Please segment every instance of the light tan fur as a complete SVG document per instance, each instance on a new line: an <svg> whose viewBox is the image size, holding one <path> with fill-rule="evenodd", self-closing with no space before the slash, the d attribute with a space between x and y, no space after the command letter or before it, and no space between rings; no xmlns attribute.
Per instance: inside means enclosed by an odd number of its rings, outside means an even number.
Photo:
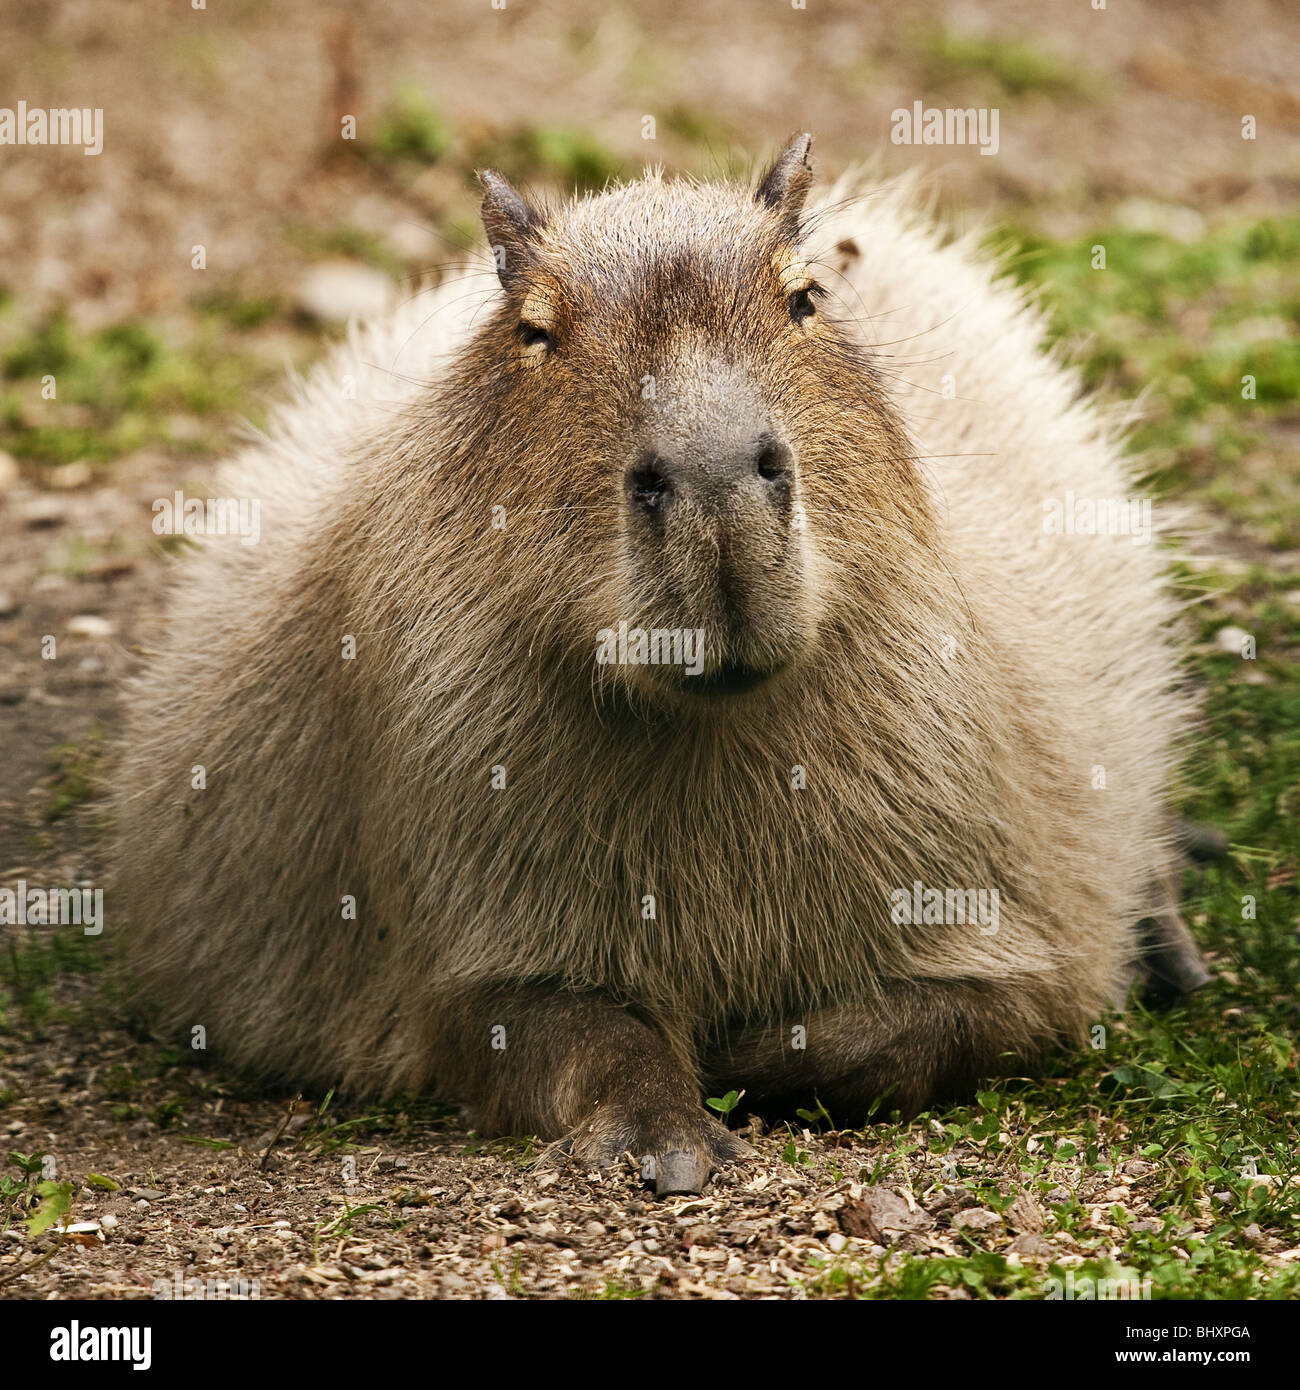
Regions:
<svg viewBox="0 0 1300 1390"><path fill-rule="evenodd" d="M961 981L992 988L1005 1049L1030 1057L1093 1022L1125 974L1156 875L1172 861L1166 802L1188 704L1180 692L1159 545L1045 533L1046 498L1135 496L1132 467L1074 373L1043 350L1043 321L969 239L946 243L904 188L854 176L812 198L799 258L829 291L818 332L841 333L874 367L870 412L817 385L815 338L786 341L727 318L738 361L798 454L806 578L803 652L766 686L737 699L681 704L591 662L597 630L630 615L622 520L608 460L645 365L611 306L604 380L508 351L505 335L473 345L504 300L490 269L473 266L356 333L302 382L266 434L223 470L214 492L262 500L261 544L213 540L181 562L158 653L132 691L118 803L120 888L134 970L172 1028L205 1025L211 1048L252 1070L360 1091L442 1086L437 1022L460 990L491 981L539 981L596 990L654 1022L688 1066L739 1027L789 1029L822 1008L866 1007L894 982ZM552 263L589 265L596 289L549 283L542 293L594 333L604 290L669 241L712 254L771 229L746 189L648 178L554 210L537 242ZM914 883L1000 890L999 929L891 923L890 893ZM663 390L709 379L692 328L664 304ZM531 371L527 409L509 407L518 372ZM720 319L735 287L718 279Z"/></svg>

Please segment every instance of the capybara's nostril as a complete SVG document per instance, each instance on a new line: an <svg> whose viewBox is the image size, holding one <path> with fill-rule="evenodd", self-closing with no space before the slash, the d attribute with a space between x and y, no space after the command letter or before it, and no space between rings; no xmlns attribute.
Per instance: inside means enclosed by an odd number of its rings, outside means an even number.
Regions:
<svg viewBox="0 0 1300 1390"><path fill-rule="evenodd" d="M667 467L662 457L650 452L641 455L637 462L628 472L626 482L628 497L635 510L649 517L661 515L673 497L673 486L667 475Z"/></svg>
<svg viewBox="0 0 1300 1390"><path fill-rule="evenodd" d="M770 435L764 435L758 440L756 458L757 470L760 477L769 482L788 480L791 469L792 457L788 447Z"/></svg>

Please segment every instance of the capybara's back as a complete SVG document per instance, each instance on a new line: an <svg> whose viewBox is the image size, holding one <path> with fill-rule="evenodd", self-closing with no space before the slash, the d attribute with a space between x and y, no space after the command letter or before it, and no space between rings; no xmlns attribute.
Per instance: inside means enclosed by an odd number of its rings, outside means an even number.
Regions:
<svg viewBox="0 0 1300 1390"><path fill-rule="evenodd" d="M135 971L170 1029L205 1028L209 1047L244 1067L310 1084L368 1090L421 1087L465 1106L478 1126L565 1136L588 1162L643 1152L660 1191L692 1190L741 1146L698 1106L701 1079L744 1087L757 1105L817 1095L840 1124L861 1121L877 1098L906 1113L1079 1035L1126 982L1144 920L1176 929L1167 792L1184 721L1158 538L1115 441L1069 371L1043 353L1041 321L965 241L945 245L900 191L848 180L806 206L808 139L796 138L755 188L647 179L547 210L484 174L492 268L452 277L336 351L214 491L260 504L258 542L217 537L183 560L159 648L132 691L118 805L121 891Z"/></svg>

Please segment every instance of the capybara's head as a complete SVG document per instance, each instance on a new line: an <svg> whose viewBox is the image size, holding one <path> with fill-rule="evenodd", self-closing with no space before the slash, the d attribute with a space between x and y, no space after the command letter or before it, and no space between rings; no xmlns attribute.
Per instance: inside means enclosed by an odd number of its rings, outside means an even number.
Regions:
<svg viewBox="0 0 1300 1390"><path fill-rule="evenodd" d="M544 522L536 557L553 568L541 588L549 623L563 622L576 655L643 693L675 702L713 702L762 689L815 648L836 566L849 564L838 543L871 531L872 500L899 490L905 450L872 368L842 319L854 311L821 283L830 273L805 259L803 205L811 179L806 135L793 140L755 187L647 179L548 211L530 204L496 173L483 172L483 217L504 295L461 363L461 393L474 395L478 456L493 459L491 486Z"/></svg>

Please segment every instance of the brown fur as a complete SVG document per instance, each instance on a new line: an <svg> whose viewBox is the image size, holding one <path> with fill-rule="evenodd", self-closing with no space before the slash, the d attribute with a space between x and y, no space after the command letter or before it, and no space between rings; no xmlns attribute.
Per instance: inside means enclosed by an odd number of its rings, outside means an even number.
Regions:
<svg viewBox="0 0 1300 1390"><path fill-rule="evenodd" d="M243 1066L323 1087L433 1089L493 1128L570 1136L581 1157L604 1162L627 1147L656 1159L660 1189L690 1188L739 1147L699 1106L700 1077L780 1101L818 1093L838 1123L860 1121L882 1091L904 1112L1083 1034L1132 965L1139 918L1170 908L1167 785L1184 719L1158 552L1121 537L1045 536L1041 501L1069 485L1080 495L1127 496L1133 488L1116 446L1067 371L1041 354L1038 319L961 244L945 247L897 195L842 204L841 189L801 220L808 144L795 141L758 190L648 180L542 213L490 175L484 214L502 285L448 285L358 341L319 371L269 436L230 469L220 493L263 498L262 545L211 544L184 565L161 653L134 691L119 803L121 883L136 970L174 1028L204 1024L211 1046ZM595 634L620 622L706 629L706 678L737 665L773 673L750 693L703 697L674 671L594 665ZM891 922L890 894L914 883L1000 891L999 930ZM642 531L624 481L636 458L665 458L679 484L667 529ZM791 466L769 486L717 474L711 439L740 459L759 426L788 446ZM831 289L808 320L793 322L789 292L811 270ZM900 368L883 341L922 334L939 365ZM847 243L857 260L837 279L826 260ZM937 398L942 369L957 371L959 400ZM557 346L521 343L520 317ZM361 381L360 401L339 400L345 372Z"/></svg>

